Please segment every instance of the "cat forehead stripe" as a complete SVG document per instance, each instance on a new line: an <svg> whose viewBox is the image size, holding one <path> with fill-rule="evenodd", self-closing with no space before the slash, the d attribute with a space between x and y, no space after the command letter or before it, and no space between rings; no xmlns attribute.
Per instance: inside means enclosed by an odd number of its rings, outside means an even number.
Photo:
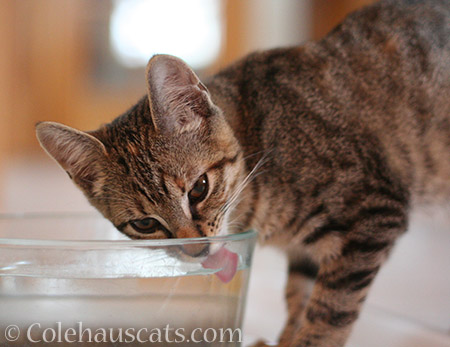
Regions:
<svg viewBox="0 0 450 347"><path fill-rule="evenodd" d="M213 164L209 167L207 171L212 170L222 169L223 167L224 166L228 164L234 164L237 160L241 152L238 152L237 154L232 157L225 157L217 162Z"/></svg>

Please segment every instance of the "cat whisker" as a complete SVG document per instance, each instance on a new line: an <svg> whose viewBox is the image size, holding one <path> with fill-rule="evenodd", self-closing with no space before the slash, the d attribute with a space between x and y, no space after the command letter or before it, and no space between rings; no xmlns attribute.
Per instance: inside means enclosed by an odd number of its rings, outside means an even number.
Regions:
<svg viewBox="0 0 450 347"><path fill-rule="evenodd" d="M265 164L266 164L269 159L269 153L273 151L273 149L270 150L265 152L261 159L256 163L254 167L249 173L237 187L231 196L222 208L221 210L226 211L234 204L234 202L241 193L250 182L256 177L257 177L257 171ZM259 172L258 175L260 174Z"/></svg>
<svg viewBox="0 0 450 347"><path fill-rule="evenodd" d="M259 167L262 160L262 157L255 166L250 172L236 188L232 195L231 196L225 204L223 208L225 210L227 209L229 205L233 202L251 180L254 174Z"/></svg>
<svg viewBox="0 0 450 347"><path fill-rule="evenodd" d="M243 199L243 198L240 194L237 199L236 199L224 210L224 214L236 207Z"/></svg>
<svg viewBox="0 0 450 347"><path fill-rule="evenodd" d="M239 223L241 222L237 222L244 214L245 213L241 213L238 215L234 217L236 218L234 218L230 221L228 222L231 223ZM240 202L242 199L239 200L239 201Z"/></svg>
<svg viewBox="0 0 450 347"><path fill-rule="evenodd" d="M266 154L271 151L274 149L272 149L268 151L266 150L257 151L253 153L246 155L248 156L243 157L243 160L246 160L259 154L264 153L262 154L266 153Z"/></svg>
<svg viewBox="0 0 450 347"><path fill-rule="evenodd" d="M227 223L227 226L230 227L236 227L238 229L243 229L245 227L244 223L240 222L235 220L232 221Z"/></svg>

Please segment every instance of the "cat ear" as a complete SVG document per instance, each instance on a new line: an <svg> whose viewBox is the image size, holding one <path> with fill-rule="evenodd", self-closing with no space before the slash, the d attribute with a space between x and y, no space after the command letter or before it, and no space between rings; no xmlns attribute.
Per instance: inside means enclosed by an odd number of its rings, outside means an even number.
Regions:
<svg viewBox="0 0 450 347"><path fill-rule="evenodd" d="M41 122L36 125L36 135L41 145L48 154L57 161L73 180L77 184L88 193L92 194L100 182L101 172L99 165L106 156L106 150L103 144L95 137L86 133L58 123L50 122Z"/></svg>
<svg viewBox="0 0 450 347"><path fill-rule="evenodd" d="M178 58L168 55L155 55L149 61L146 71L148 94L153 122L157 130L177 134L189 131L193 131L199 127L204 119L210 115L214 108L207 90L193 71L185 62Z"/></svg>

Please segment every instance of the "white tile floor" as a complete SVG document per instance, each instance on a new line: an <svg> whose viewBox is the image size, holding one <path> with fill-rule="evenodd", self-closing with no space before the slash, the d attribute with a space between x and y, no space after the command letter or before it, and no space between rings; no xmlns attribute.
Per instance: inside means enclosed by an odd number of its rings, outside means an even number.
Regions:
<svg viewBox="0 0 450 347"><path fill-rule="evenodd" d="M425 211L416 211L413 215L409 232L401 238L388 262L377 277L361 316L356 325L347 346L354 347L450 347L450 209L429 209ZM50 159L40 157L9 162L0 173L0 212L92 211L92 209L66 176ZM286 309L283 299L283 290L286 280L286 261L280 253L273 249L264 248L257 251L251 281L245 325L246 342L249 342L259 337L274 341L281 330L286 318Z"/></svg>

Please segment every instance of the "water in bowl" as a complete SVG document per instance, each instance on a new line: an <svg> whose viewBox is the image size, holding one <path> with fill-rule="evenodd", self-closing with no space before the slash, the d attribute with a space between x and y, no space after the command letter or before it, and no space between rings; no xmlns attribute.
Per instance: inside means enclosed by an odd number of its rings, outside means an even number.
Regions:
<svg viewBox="0 0 450 347"><path fill-rule="evenodd" d="M240 328L242 324L242 313L245 303L243 292L247 285L248 269L240 269L229 283L223 283L215 274L153 278L81 279L65 279L30 277L0 277L0 306L1 310L0 325L3 330L12 323L20 328L21 336L11 346L23 346L30 342L26 334L30 334L32 341L42 340L45 328L52 328L46 333L47 345L91 345L105 341L107 345L122 346L131 344L164 346L171 342L179 346L240 346L242 335ZM66 342L64 336L68 328L73 328L75 332ZM140 329L139 339L148 343L141 343L136 339ZM0 336L0 344L5 343L4 336Z"/></svg>
<svg viewBox="0 0 450 347"><path fill-rule="evenodd" d="M194 259L187 260L180 256L180 243L185 241L175 239L153 243L144 241L85 241L87 235L104 235L107 228L114 236L117 231L112 230L97 219L58 218L54 219L17 219L0 221L0 346L139 346L143 345L162 346L241 346L242 336L241 329L252 254L255 241L255 233L245 233L220 239L198 239L200 244L208 243L211 249L227 250L238 257L237 271L229 280L225 280L219 264L205 266L204 262ZM80 235L80 241L72 241L73 235ZM51 240L52 235L57 235L59 240ZM40 241L36 235L46 235Z"/></svg>

